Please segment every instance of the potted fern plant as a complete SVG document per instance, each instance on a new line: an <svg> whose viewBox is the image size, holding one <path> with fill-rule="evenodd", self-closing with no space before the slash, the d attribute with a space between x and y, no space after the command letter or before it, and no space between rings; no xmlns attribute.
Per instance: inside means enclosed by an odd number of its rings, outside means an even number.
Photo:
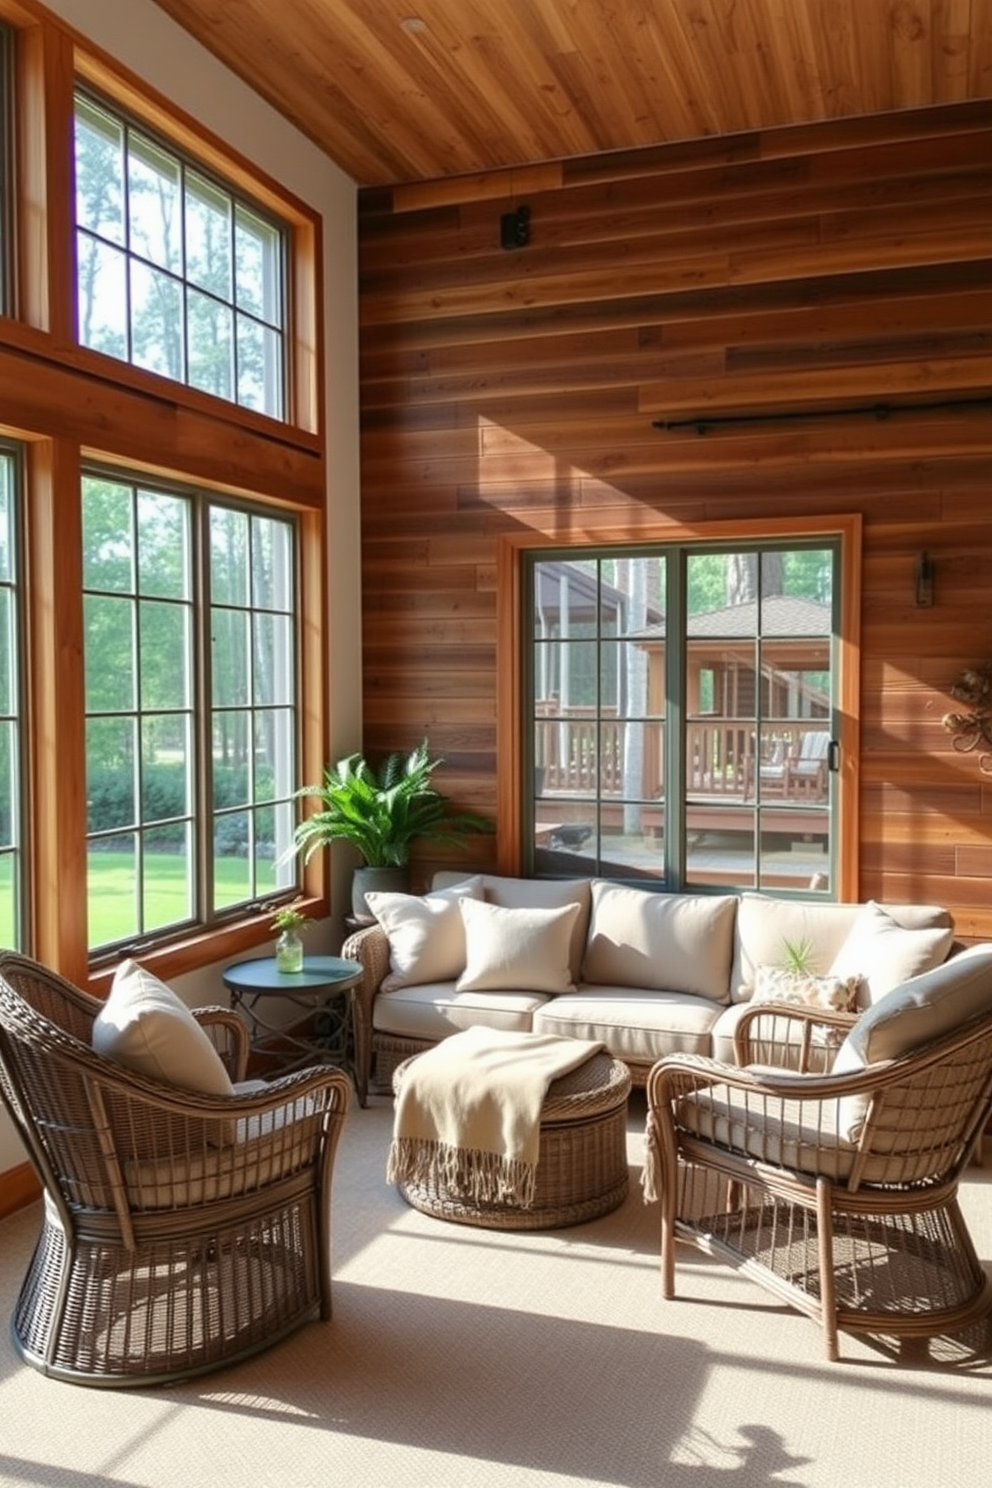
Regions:
<svg viewBox="0 0 992 1488"><path fill-rule="evenodd" d="M303 787L297 795L316 798L319 808L301 821L295 831L294 850L302 854L305 863L317 851L339 840L350 843L362 858L364 867L355 870L352 889L352 911L355 919L367 923L373 919L364 896L370 889L408 889L410 848L416 839L461 845L465 833L493 831L491 820L473 813L453 811L447 798L433 786L432 775L442 761L430 758L426 739L410 752L391 752L376 770L359 752L326 767L321 784Z"/></svg>

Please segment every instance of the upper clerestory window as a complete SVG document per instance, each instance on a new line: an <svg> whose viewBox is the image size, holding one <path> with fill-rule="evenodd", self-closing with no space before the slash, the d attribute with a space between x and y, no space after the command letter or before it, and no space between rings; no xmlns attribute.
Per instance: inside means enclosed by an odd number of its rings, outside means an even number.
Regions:
<svg viewBox="0 0 992 1488"><path fill-rule="evenodd" d="M75 98L77 327L80 344L273 418L286 418L286 231L282 225L245 197L97 97L78 89Z"/></svg>
<svg viewBox="0 0 992 1488"><path fill-rule="evenodd" d="M10 32L0 25L0 314L10 316L14 305L11 289L13 279L12 242L13 200L12 177L13 153L13 87L11 63L12 50Z"/></svg>

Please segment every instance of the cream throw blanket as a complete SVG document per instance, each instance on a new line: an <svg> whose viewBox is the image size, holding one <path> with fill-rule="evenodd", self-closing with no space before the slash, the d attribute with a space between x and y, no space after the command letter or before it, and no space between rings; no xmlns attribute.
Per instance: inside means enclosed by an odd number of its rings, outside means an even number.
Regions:
<svg viewBox="0 0 992 1488"><path fill-rule="evenodd" d="M387 1181L440 1187L453 1196L478 1204L507 1203L524 1209L534 1202L541 1108L550 1083L581 1065L604 1046L600 1042L474 1027L448 1038L416 1058L404 1073L396 1101L393 1139L388 1158Z"/></svg>

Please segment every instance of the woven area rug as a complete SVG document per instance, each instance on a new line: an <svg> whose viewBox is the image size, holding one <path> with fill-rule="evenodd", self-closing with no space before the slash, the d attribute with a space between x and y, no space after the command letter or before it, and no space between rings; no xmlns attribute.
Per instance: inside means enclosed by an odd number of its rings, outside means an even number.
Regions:
<svg viewBox="0 0 992 1488"><path fill-rule="evenodd" d="M4 1488L233 1488L561 1488L571 1485L665 1488L903 1488L908 1481L981 1488L988 1481L992 1368L976 1363L899 1362L884 1346L844 1338L840 1364L826 1363L818 1328L739 1273L695 1253L682 1252L676 1302L663 1302L658 1285L657 1210L643 1206L639 1186L643 1097L634 1094L629 1127L630 1197L611 1215L568 1230L507 1234L448 1224L410 1209L383 1177L392 1127L392 1103L381 1097L350 1113L335 1178L334 1319L311 1325L247 1363L171 1390L119 1392L51 1383L16 1359L5 1328L37 1226L37 1213L27 1211L0 1225L0 1482ZM974 1168L964 1187L963 1201L981 1256L992 1261L992 1170Z"/></svg>

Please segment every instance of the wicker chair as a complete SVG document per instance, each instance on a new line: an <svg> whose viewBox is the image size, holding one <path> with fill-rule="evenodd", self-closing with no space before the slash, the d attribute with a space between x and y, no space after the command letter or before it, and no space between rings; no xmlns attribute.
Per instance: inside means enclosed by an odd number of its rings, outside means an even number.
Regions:
<svg viewBox="0 0 992 1488"><path fill-rule="evenodd" d="M992 1292L957 1203L958 1181L992 1109L992 1008L956 1030L904 1055L844 1073L805 1073L753 1064L777 1044L797 1045L786 1024L844 1022L794 1006L754 1010L737 1031L740 1068L689 1054L661 1059L649 1075L645 1196L661 1198L661 1283L666 1299L675 1296L675 1240L682 1240L729 1261L822 1325L828 1359L838 1358L838 1329L902 1340L955 1335L989 1313Z"/></svg>
<svg viewBox="0 0 992 1488"><path fill-rule="evenodd" d="M90 1048L91 1029L101 1003L23 955L0 953L0 1088L45 1190L42 1228L13 1316L14 1343L24 1360L54 1378L95 1385L148 1386L186 1379L264 1349L313 1316L330 1317L330 1187L336 1149L348 1104L351 1083L342 1071L326 1068L298 1072L235 1097L198 1094L131 1073ZM244 1074L248 1036L238 1016L218 1007L196 1013L236 1080Z"/></svg>

